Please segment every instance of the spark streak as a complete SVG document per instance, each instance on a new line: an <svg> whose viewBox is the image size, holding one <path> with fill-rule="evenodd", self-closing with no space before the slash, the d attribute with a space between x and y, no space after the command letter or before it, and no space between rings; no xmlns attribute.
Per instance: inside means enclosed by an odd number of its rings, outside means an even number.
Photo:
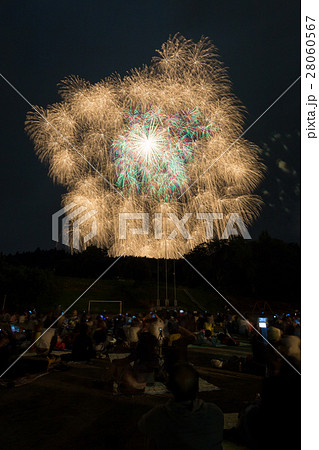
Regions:
<svg viewBox="0 0 319 450"><path fill-rule="evenodd" d="M243 130L243 108L231 92L227 73L217 56L216 49L206 37L195 43L177 34L163 44L150 66L134 69L123 78L113 75L93 85L85 80L73 76L62 81L60 85L61 102L45 109L37 108L44 117L34 112L27 113L26 129L34 143L39 160L49 163L49 174L54 181L65 186L67 191L63 198L63 205L74 202L78 205L92 205L97 211L98 233L90 243L108 249L110 255L117 256L121 254L159 258L178 258L199 244L206 241L205 225L191 219L187 223L193 239L188 241L179 235L173 240L156 240L152 229L149 235L135 235L124 241L118 237L118 216L120 212L148 212L152 216L157 212L183 217L185 213L210 212L223 213L223 218L216 227L216 237L220 237L231 213L239 213L247 226L258 216L261 200L252 193L261 180L264 168L259 158L256 146L241 137L210 171L205 171L235 140ZM167 219L163 227L166 237L174 230L174 225ZM123 194L123 198L103 180L102 174ZM92 224L87 223L81 231L84 237ZM50 127L46 120L55 126ZM77 152L67 142L71 143Z"/></svg>

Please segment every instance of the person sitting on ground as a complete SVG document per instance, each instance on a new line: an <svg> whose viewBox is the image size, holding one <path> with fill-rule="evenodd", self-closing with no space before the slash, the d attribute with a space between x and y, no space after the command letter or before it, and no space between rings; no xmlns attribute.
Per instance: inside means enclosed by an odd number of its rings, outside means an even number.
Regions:
<svg viewBox="0 0 319 450"><path fill-rule="evenodd" d="M239 335L246 337L249 336L250 332L251 325L247 318L243 317L239 317L238 320L238 331Z"/></svg>
<svg viewBox="0 0 319 450"><path fill-rule="evenodd" d="M267 338L269 342L273 344L280 341L282 336L282 330L276 326L276 322L274 321L270 321L270 326L268 327L267 334Z"/></svg>
<svg viewBox="0 0 319 450"><path fill-rule="evenodd" d="M8 369L7 368L10 364L11 358L13 357L16 344L15 339L13 335L10 331L5 329L1 329L0 332L0 370Z"/></svg>
<svg viewBox="0 0 319 450"><path fill-rule="evenodd" d="M117 390L122 393L127 393L131 394L143 392L147 383L154 383L155 379L155 373L159 367L158 342L154 335L149 332L148 328L150 321L145 321L143 330L138 335L138 343L131 350L131 354L124 358L112 361L111 372L113 379L118 385ZM133 367L129 364L134 363Z"/></svg>
<svg viewBox="0 0 319 450"><path fill-rule="evenodd" d="M301 356L300 351L300 343L293 339L293 342L284 338L278 347L279 354L269 347L268 369L268 376L263 380L260 398L254 402L246 406L239 416L239 424L238 428L243 444L253 450L284 449L297 450L301 449L301 392L300 361ZM273 362L269 364L270 357L273 357Z"/></svg>
<svg viewBox="0 0 319 450"><path fill-rule="evenodd" d="M169 372L174 365L178 362L188 362L188 354L187 349L188 345L194 344L196 340L196 335L190 331L182 327L175 321L170 321L168 324L168 330L169 334L164 343L164 353L165 369Z"/></svg>
<svg viewBox="0 0 319 450"><path fill-rule="evenodd" d="M79 327L79 333L75 340L73 344L72 351L72 356L71 361L87 361L94 356L92 341L87 334L88 328L86 324L81 324Z"/></svg>
<svg viewBox="0 0 319 450"><path fill-rule="evenodd" d="M138 381L135 377L134 371L130 364L130 357L125 357L127 358L122 358L113 360L111 364L110 371L111 378L113 379L113 390L118 393L129 394L134 394L143 393L147 384L144 380Z"/></svg>
<svg viewBox="0 0 319 450"><path fill-rule="evenodd" d="M228 331L224 332L226 333L220 332L222 333L218 333L217 338L223 345L233 346L237 346L239 345L239 341L235 339L230 335Z"/></svg>
<svg viewBox="0 0 319 450"><path fill-rule="evenodd" d="M51 342L56 342L55 339L56 329L52 327L48 328L42 328L41 333L38 339L35 343L35 349L37 353L37 354L41 354L45 355L49 354L52 349Z"/></svg>
<svg viewBox="0 0 319 450"><path fill-rule="evenodd" d="M130 326L127 333L127 337L130 348L136 348L138 341L138 337L141 330L141 324L138 318L134 317Z"/></svg>
<svg viewBox="0 0 319 450"><path fill-rule="evenodd" d="M45 317L43 321L43 328L46 328L44 329L50 328L50 327L54 321L54 319L52 311L50 311Z"/></svg>
<svg viewBox="0 0 319 450"><path fill-rule="evenodd" d="M188 326L184 327L193 332L196 332L196 326L197 316L196 318L195 313L189 313L187 316L187 325Z"/></svg>
<svg viewBox="0 0 319 450"><path fill-rule="evenodd" d="M211 315L207 315L206 319L204 323L204 329L207 330L211 331L212 334L214 330L214 318L212 314Z"/></svg>
<svg viewBox="0 0 319 450"><path fill-rule="evenodd" d="M135 349L132 352L132 360L134 360L134 375L138 382L144 382L153 383L154 381L155 372L159 367L158 345L158 341L155 336L148 331L144 325L144 331L141 331L138 337L138 342Z"/></svg>
<svg viewBox="0 0 319 450"><path fill-rule="evenodd" d="M216 338L213 337L211 331L206 329L207 330L203 330L196 335L196 338L195 345L199 345L212 346L216 347Z"/></svg>
<svg viewBox="0 0 319 450"><path fill-rule="evenodd" d="M98 319L97 323L97 327L94 332L93 335L93 346L96 353L96 357L99 358L106 358L105 354L107 349L107 343L106 345L107 337L107 333L106 324L104 320Z"/></svg>
<svg viewBox="0 0 319 450"><path fill-rule="evenodd" d="M98 319L97 324L97 326L93 334L93 339L96 345L100 344L105 342L107 337L106 323L102 319Z"/></svg>
<svg viewBox="0 0 319 450"><path fill-rule="evenodd" d="M72 315L68 321L68 326L71 331L75 330L77 325L79 324L80 320L77 310L74 310L72 314Z"/></svg>
<svg viewBox="0 0 319 450"><path fill-rule="evenodd" d="M205 316L203 315L197 315L196 324L196 330L199 331L203 329L204 328L204 324L206 321L206 314Z"/></svg>
<svg viewBox="0 0 319 450"><path fill-rule="evenodd" d="M175 365L170 373L168 386L174 397L165 404L154 408L144 415L142 417L138 423L139 430L146 435L149 440L154 444L157 449L174 450L184 449L221 450L222 446L224 422L223 412L213 403L207 403L197 398L199 386L199 376L197 372L190 364L184 363L179 363Z"/></svg>

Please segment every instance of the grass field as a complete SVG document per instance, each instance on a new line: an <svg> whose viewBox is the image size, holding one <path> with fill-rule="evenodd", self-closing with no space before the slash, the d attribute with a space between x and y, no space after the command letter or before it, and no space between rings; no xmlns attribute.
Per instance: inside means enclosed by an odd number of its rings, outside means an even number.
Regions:
<svg viewBox="0 0 319 450"><path fill-rule="evenodd" d="M87 310L89 300L116 301L121 300L123 303L123 312L141 312L155 307L157 296L157 285L149 281L119 280L110 280L100 279L76 304L76 308L80 311ZM209 290L202 288L193 288L177 286L176 291L177 305L190 310L199 310L199 303L203 308L212 312L223 311L225 302L216 295L213 290ZM87 278L64 277L56 276L56 289L57 297L55 303L65 309L77 299L95 280ZM100 308L110 313L118 312L119 308L118 304L101 304ZM168 297L170 301L170 306L174 305L174 291L172 286L168 287ZM161 305L164 305L165 295L165 285L160 283L160 295ZM93 308L91 312L96 312Z"/></svg>
<svg viewBox="0 0 319 450"><path fill-rule="evenodd" d="M73 307L79 311L87 311L89 300L112 301L123 301L123 312L144 312L148 310L156 309L157 289L157 284L152 281L146 280L142 281L115 279L101 279L92 286L77 302ZM178 284L176 290L177 305L188 310L206 310L213 313L225 311L225 307L228 307L226 301L222 298L211 288L203 284L203 286L191 288ZM56 276L56 296L53 307L60 305L63 311L75 301L78 297L82 295L95 280L92 278L86 278L66 277ZM239 297L235 297L222 292L226 299L235 307L244 314L246 312L251 313L254 308L257 299ZM96 304L91 307L91 313L105 312L110 314L119 312L119 304L116 303L102 304ZM275 313L292 312L293 306L285 303L275 302L269 304ZM160 299L160 305L164 306L165 295L166 291L164 282L159 285ZM172 285L168 285L168 292L169 306L174 307L174 290Z"/></svg>

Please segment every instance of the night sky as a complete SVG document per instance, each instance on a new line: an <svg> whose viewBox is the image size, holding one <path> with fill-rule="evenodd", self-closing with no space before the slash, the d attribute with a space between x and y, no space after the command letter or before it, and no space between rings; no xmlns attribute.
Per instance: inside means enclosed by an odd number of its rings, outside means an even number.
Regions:
<svg viewBox="0 0 319 450"><path fill-rule="evenodd" d="M11 1L1 1L0 11L1 23L1 72L32 104L44 107L60 100L57 91L57 82L69 75L78 75L94 83L115 72L124 75L129 69L149 63L155 52L169 36L179 32L187 38L197 41L203 35L208 36L219 50L221 59L228 68L234 92L247 108L246 127L251 124L300 74L300 19L299 2L274 0L252 1L179 0L169 1L94 1ZM0 154L1 190L0 252L32 251L39 247L46 250L55 246L51 239L51 215L60 208L61 196L66 190L54 184L47 174L47 168L35 156L33 146L24 130L24 120L31 107L0 78L1 108L1 150ZM245 135L261 147L264 161L268 168L265 180L258 190L265 203L261 216L249 230L253 238L257 238L261 231L267 229L272 236L287 241L299 242L300 222L300 81Z"/></svg>

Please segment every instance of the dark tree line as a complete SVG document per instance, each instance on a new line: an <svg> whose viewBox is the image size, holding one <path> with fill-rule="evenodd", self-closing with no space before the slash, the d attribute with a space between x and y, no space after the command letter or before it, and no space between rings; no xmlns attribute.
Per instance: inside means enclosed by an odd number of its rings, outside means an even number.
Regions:
<svg viewBox="0 0 319 450"><path fill-rule="evenodd" d="M187 260L217 288L225 294L237 295L266 300L278 300L296 304L300 304L300 245L273 239L265 231L257 241L247 241L239 238L202 244L186 256ZM72 254L63 250L39 250L11 255L0 255L0 294L2 299L6 293L17 307L37 305L49 305L56 292L56 275L85 278L96 278L115 260L107 256L107 251L90 246L85 252ZM122 257L105 276L106 279L127 279L134 280L136 284L148 281L156 283L158 266L160 271L160 279L164 280L164 262L152 259L128 257ZM175 261L177 285L193 287L205 286L205 282L183 259ZM173 262L169 261L169 275L173 270Z"/></svg>

